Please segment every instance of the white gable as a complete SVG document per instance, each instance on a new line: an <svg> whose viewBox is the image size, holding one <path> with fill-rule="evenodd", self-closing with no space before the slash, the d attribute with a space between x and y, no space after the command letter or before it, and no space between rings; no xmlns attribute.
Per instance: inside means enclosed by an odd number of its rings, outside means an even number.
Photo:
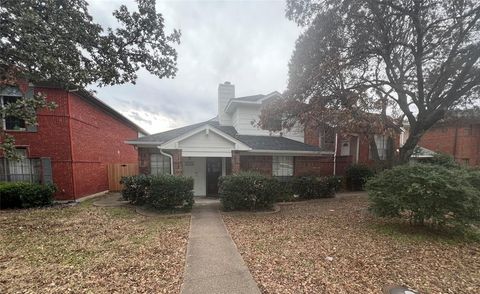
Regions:
<svg viewBox="0 0 480 294"><path fill-rule="evenodd" d="M251 148L234 138L208 125L205 125L200 128L183 135L161 145L161 149L182 149L182 156L187 157L231 157L232 153L232 150L251 150Z"/></svg>

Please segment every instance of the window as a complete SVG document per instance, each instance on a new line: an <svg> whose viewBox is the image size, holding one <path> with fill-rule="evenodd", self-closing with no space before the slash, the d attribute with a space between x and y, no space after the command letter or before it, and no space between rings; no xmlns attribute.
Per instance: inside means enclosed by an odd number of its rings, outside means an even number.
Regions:
<svg viewBox="0 0 480 294"><path fill-rule="evenodd" d="M385 160L387 159L388 145L388 136L384 135L374 135L374 137L380 160ZM372 151L370 148L370 158L373 158Z"/></svg>
<svg viewBox="0 0 480 294"><path fill-rule="evenodd" d="M272 172L273 176L282 177L286 177L293 176L293 170L294 166L293 161L293 157L289 156L273 156L272 167Z"/></svg>
<svg viewBox="0 0 480 294"><path fill-rule="evenodd" d="M41 164L40 159L31 159L27 158L27 150L23 148L16 149L16 153L21 156L21 160L12 160L4 158L0 158L0 181L15 182L40 182L40 176Z"/></svg>
<svg viewBox="0 0 480 294"><path fill-rule="evenodd" d="M6 116L4 119L4 125L3 125L5 130L26 131L26 125L25 121L16 117L12 116ZM21 97L15 96L0 96L1 104L2 107L11 103L15 103L18 99L21 99Z"/></svg>
<svg viewBox="0 0 480 294"><path fill-rule="evenodd" d="M171 170L170 163L170 158L161 154L151 154L150 157L150 174L154 175L169 174L170 174Z"/></svg>

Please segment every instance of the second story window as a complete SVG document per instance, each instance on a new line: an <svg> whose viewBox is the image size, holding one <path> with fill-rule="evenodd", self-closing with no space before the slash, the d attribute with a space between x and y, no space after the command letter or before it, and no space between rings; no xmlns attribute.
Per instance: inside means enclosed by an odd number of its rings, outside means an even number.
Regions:
<svg viewBox="0 0 480 294"><path fill-rule="evenodd" d="M26 125L25 121L19 118L12 116L7 116L3 118L3 127L5 130L16 131L26 131ZM0 99L1 107L3 107L11 103L14 103L20 99L22 99L22 97L16 96L0 96Z"/></svg>

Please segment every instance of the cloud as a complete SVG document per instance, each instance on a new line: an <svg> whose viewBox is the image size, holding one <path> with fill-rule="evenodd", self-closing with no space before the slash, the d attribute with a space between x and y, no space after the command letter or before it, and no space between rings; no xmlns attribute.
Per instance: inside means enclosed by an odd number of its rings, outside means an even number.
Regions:
<svg viewBox="0 0 480 294"><path fill-rule="evenodd" d="M181 44L177 46L178 56L178 72L176 78L161 80L143 70L138 73L138 82L134 85L121 85L102 88L96 88L98 97L152 133L161 131L209 119L217 115L217 88L219 83L229 80L236 85L236 95L241 96L285 90L287 81L287 66L296 39L300 32L296 25L285 18L285 3L281 1L157 1L157 11L164 15L167 32L175 28L182 31ZM96 21L105 26L114 26L116 21L110 13L124 2L133 10L133 1L90 0L90 12Z"/></svg>

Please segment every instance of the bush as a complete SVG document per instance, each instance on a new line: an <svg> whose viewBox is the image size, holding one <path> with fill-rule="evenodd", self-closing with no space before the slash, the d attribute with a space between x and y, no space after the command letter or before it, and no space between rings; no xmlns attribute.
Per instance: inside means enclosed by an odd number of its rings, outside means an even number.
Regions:
<svg viewBox="0 0 480 294"><path fill-rule="evenodd" d="M161 175L152 178L149 191L149 195L146 202L153 207L159 209L169 209L174 208L191 209L194 203L193 194L194 183L192 178L183 176Z"/></svg>
<svg viewBox="0 0 480 294"><path fill-rule="evenodd" d="M237 210L254 210L271 209L281 188L279 181L273 178L269 178L258 173L252 172L242 172L237 174L221 177L219 184L220 188L219 191L220 199L224 209L228 211Z"/></svg>
<svg viewBox="0 0 480 294"><path fill-rule="evenodd" d="M148 175L139 175L137 176L131 176L122 178L121 182L124 186L122 193L123 198L136 205L147 205L159 209L173 209L177 208L184 209L191 209L194 203L193 196L193 179L181 176L165 175L156 176Z"/></svg>
<svg viewBox="0 0 480 294"><path fill-rule="evenodd" d="M427 158L423 159L422 163L437 165L443 166L449 168L460 168L461 166L457 163L453 157L447 154L435 153L432 158Z"/></svg>
<svg viewBox="0 0 480 294"><path fill-rule="evenodd" d="M341 178L333 176L329 177L301 176L303 177L297 177L292 180L292 187L294 194L298 194L300 198L305 199L328 198L333 197L340 187L341 185Z"/></svg>
<svg viewBox="0 0 480 294"><path fill-rule="evenodd" d="M145 204L145 203L152 179L152 176L140 175L135 176L131 176L123 177L120 182L124 187L122 191L122 197L126 200L130 201L130 203L137 205L141 205Z"/></svg>
<svg viewBox="0 0 480 294"><path fill-rule="evenodd" d="M27 208L45 206L53 204L53 195L57 189L52 185L44 185L21 182L0 183L0 209L13 208Z"/></svg>
<svg viewBox="0 0 480 294"><path fill-rule="evenodd" d="M349 167L346 171L346 176L345 176L348 189L355 191L364 190L365 183L366 183L368 179L374 175L374 173L368 166L360 164L354 164Z"/></svg>
<svg viewBox="0 0 480 294"><path fill-rule="evenodd" d="M416 164L399 166L384 172L369 180L366 186L368 192L371 209L376 215L384 217L396 217L407 216L412 223L419 224L429 223L442 226L446 224L465 225L473 222L480 221L480 173L472 173L465 169L450 169L443 166L426 164Z"/></svg>

